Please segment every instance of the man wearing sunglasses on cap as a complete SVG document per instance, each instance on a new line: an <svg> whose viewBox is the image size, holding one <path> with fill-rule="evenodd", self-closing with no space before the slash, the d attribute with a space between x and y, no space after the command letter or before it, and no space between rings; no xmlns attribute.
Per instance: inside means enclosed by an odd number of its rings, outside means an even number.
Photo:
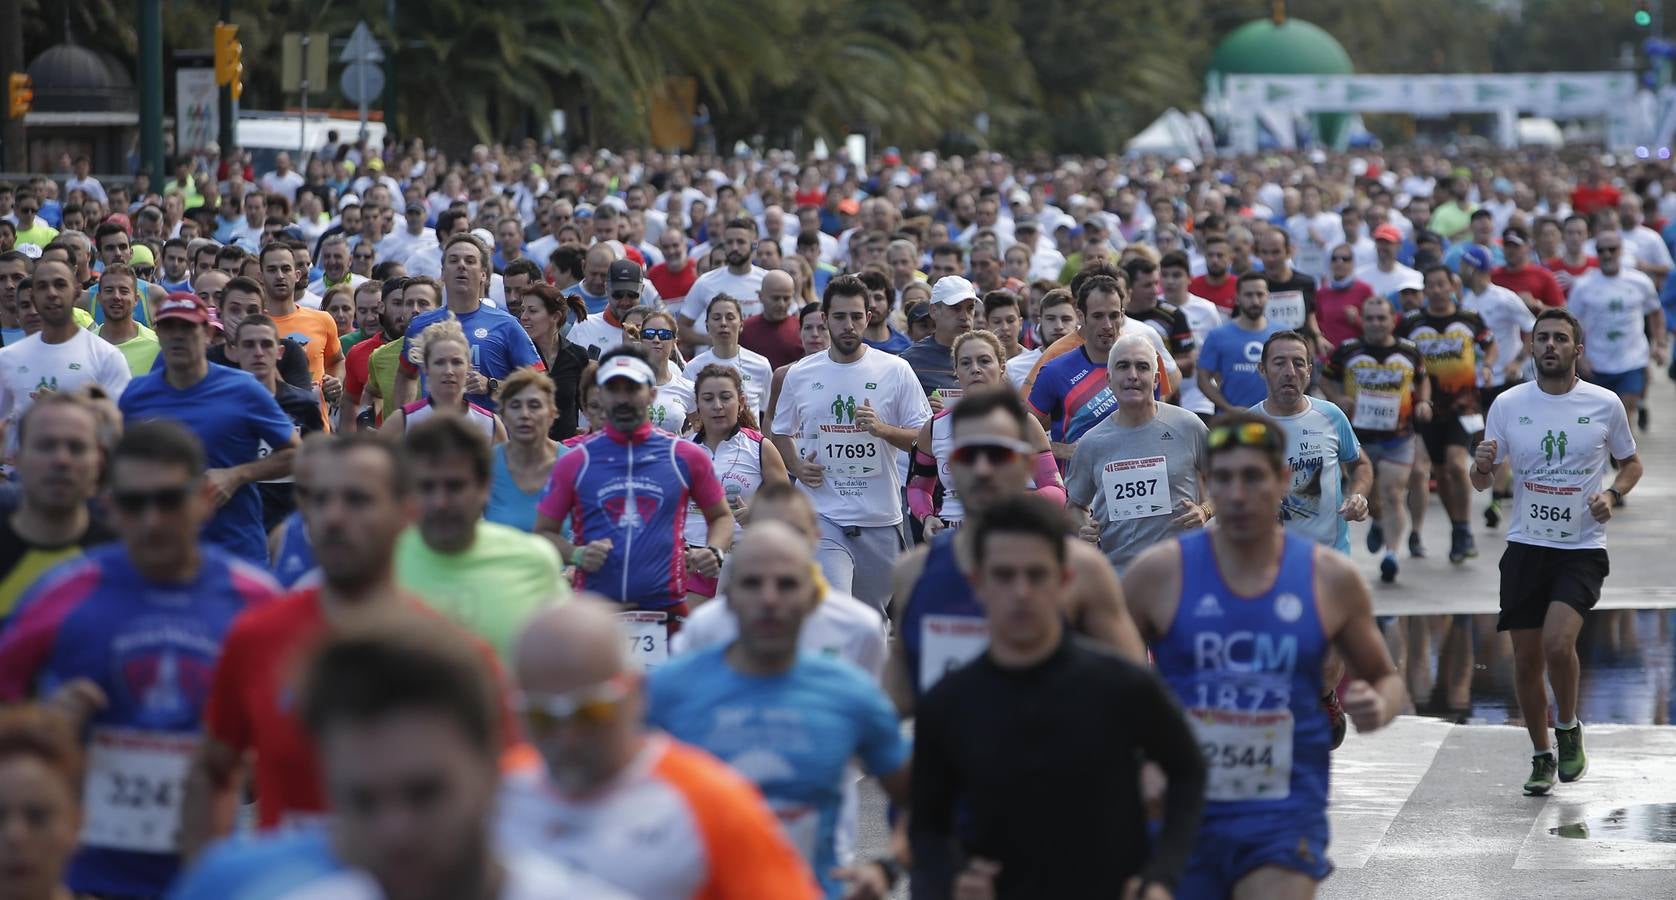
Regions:
<svg viewBox="0 0 1676 900"><path fill-rule="evenodd" d="M1217 512L1212 525L1159 544L1142 554L1124 575L1124 590L1159 672L1188 713L1208 769L1204 817L1192 857L1174 895L1179 900L1207 900L1232 896L1308 900L1333 868L1326 858L1328 778L1332 726L1319 698L1333 685L1322 676L1327 654L1336 650L1355 677L1344 693L1344 709L1361 733L1383 727L1403 706L1407 695L1376 624L1368 588L1349 558L1281 525L1281 508L1293 485L1286 432L1272 420L1250 411L1213 419L1208 436L1208 492Z"/></svg>
<svg viewBox="0 0 1676 900"><path fill-rule="evenodd" d="M267 573L218 548L199 542L198 533L215 509L214 489L206 479L204 449L190 432L173 422L139 422L128 429L112 455L109 514L122 543L101 546L48 572L22 600L21 611L0 639L0 698L10 702L43 695L88 736L88 788L83 799L82 846L66 882L72 891L107 896L157 896L167 889L178 869L180 848L175 839L183 811L180 789L197 744L208 697L208 677L236 614L278 598L279 589Z"/></svg>
<svg viewBox="0 0 1676 900"><path fill-rule="evenodd" d="M644 725L646 701L642 679L624 655L613 605L596 596L542 611L527 624L515 651L516 696L513 703L545 765L510 775L500 798L498 837L502 848L535 850L571 864L644 900L685 900L691 898L767 898L799 900L821 896L814 878L755 786L714 757Z"/></svg>
<svg viewBox="0 0 1676 900"><path fill-rule="evenodd" d="M948 673L978 657L989 640L983 610L973 592L967 561L971 555L965 529L947 529L899 559L892 574L895 647L886 674L886 684L902 715L912 715L916 700ZM968 518L982 516L992 505L1030 491L1036 449L1024 439L1028 409L1012 390L1000 389L965 395L949 415L952 440L950 472ZM1110 564L1098 550L1066 533L1068 584L1063 594L1066 617L1074 629L1140 662L1145 659L1144 649L1123 602L1123 594Z"/></svg>
<svg viewBox="0 0 1676 900"><path fill-rule="evenodd" d="M1118 409L1081 438L1067 470L1066 491L1070 503L1089 523L1083 534L1096 542L1119 574L1140 552L1160 540L1204 525L1210 509L1202 504L1201 473L1205 464L1205 424L1195 413L1156 400L1157 358L1153 344L1138 333L1121 336L1108 354L1108 382Z"/></svg>

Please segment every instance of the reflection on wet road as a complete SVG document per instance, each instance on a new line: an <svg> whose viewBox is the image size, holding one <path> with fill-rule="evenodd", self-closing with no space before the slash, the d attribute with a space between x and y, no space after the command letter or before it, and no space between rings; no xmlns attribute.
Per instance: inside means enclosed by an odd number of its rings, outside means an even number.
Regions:
<svg viewBox="0 0 1676 900"><path fill-rule="evenodd" d="M1399 616L1381 619L1386 641L1408 687L1413 706L1405 712L1467 724L1523 724L1514 693L1513 660L1509 635L1495 632L1496 614ZM1672 633L1676 610L1655 610L1595 610L1587 616L1577 645L1581 669L1580 720L1594 724L1671 724Z"/></svg>

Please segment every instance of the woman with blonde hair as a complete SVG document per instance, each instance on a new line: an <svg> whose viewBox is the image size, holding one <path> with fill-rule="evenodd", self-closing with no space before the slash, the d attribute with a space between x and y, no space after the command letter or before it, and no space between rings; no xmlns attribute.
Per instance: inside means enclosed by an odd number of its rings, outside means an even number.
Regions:
<svg viewBox="0 0 1676 900"><path fill-rule="evenodd" d="M409 358L421 371L427 391L426 396L399 409L386 419L381 429L398 440L408 427L436 414L465 416L495 445L507 441L506 431L499 418L492 412L469 402L464 388L471 372L470 345L458 320L451 316L425 328L410 348Z"/></svg>
<svg viewBox="0 0 1676 900"><path fill-rule="evenodd" d="M964 393L985 390L1015 390L1005 376L1005 357L999 337L987 330L974 330L958 337L951 349L958 388L954 391L940 391L933 398L934 416L923 425L915 443L907 495L910 511L920 521L927 539L945 528L959 526L964 513L948 466L954 450L950 414ZM1063 483L1046 433L1032 416L1027 419L1026 439L1037 453L1034 469L1035 489L1064 505ZM942 490L940 502L936 492L939 486Z"/></svg>

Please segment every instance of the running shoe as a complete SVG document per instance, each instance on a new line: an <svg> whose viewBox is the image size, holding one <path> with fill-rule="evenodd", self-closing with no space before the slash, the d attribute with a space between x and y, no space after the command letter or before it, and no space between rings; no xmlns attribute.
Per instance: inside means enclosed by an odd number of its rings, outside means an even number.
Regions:
<svg viewBox="0 0 1676 900"><path fill-rule="evenodd" d="M1527 796L1546 796L1551 792L1556 782L1556 763L1554 755L1548 752L1542 752L1533 755L1531 775L1524 784L1524 791Z"/></svg>
<svg viewBox="0 0 1676 900"><path fill-rule="evenodd" d="M1347 732L1347 718L1336 690L1327 692L1322 698L1321 702L1323 710L1327 713L1330 723L1332 739L1331 748L1336 750L1343 742Z"/></svg>
<svg viewBox="0 0 1676 900"><path fill-rule="evenodd" d="M1408 549L1411 557L1416 558L1426 558L1426 550L1419 534L1417 531L1412 531L1408 538Z"/></svg>
<svg viewBox="0 0 1676 900"><path fill-rule="evenodd" d="M1470 555L1469 546L1472 540L1470 530L1458 525L1451 530L1451 541L1448 557L1451 563L1460 564Z"/></svg>
<svg viewBox="0 0 1676 900"><path fill-rule="evenodd" d="M1501 520L1501 510L1499 498L1492 497L1484 512L1485 527L1492 529L1497 528Z"/></svg>
<svg viewBox="0 0 1676 900"><path fill-rule="evenodd" d="M1588 767L1587 757L1584 748L1583 735L1580 722L1568 730L1554 729L1558 750L1558 775L1561 782L1570 783L1578 780L1586 774Z"/></svg>
<svg viewBox="0 0 1676 900"><path fill-rule="evenodd" d="M1387 553L1382 560L1380 565L1381 581L1387 584L1394 583L1398 573L1398 563L1394 554Z"/></svg>
<svg viewBox="0 0 1676 900"><path fill-rule="evenodd" d="M1366 542L1367 549L1371 553L1379 553L1382 549L1384 545L1384 537L1382 528L1379 523L1376 521L1371 523L1367 533Z"/></svg>
<svg viewBox="0 0 1676 900"><path fill-rule="evenodd" d="M1649 415L1648 408L1644 405L1638 407L1637 420L1638 429L1644 432L1647 431L1649 424Z"/></svg>
<svg viewBox="0 0 1676 900"><path fill-rule="evenodd" d="M1467 558L1477 558L1479 554L1475 538L1469 530L1464 531L1464 538L1465 550Z"/></svg>

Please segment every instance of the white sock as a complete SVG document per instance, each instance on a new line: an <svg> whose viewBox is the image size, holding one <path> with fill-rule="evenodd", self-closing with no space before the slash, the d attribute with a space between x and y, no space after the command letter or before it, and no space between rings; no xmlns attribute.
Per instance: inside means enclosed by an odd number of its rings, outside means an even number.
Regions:
<svg viewBox="0 0 1676 900"><path fill-rule="evenodd" d="M1552 758L1555 758L1555 751L1551 748L1544 748L1546 749L1539 750L1532 756L1537 756L1546 755Z"/></svg>
<svg viewBox="0 0 1676 900"><path fill-rule="evenodd" d="M1579 722L1576 718L1567 723L1558 723L1554 726L1556 730L1568 731L1578 726Z"/></svg>

